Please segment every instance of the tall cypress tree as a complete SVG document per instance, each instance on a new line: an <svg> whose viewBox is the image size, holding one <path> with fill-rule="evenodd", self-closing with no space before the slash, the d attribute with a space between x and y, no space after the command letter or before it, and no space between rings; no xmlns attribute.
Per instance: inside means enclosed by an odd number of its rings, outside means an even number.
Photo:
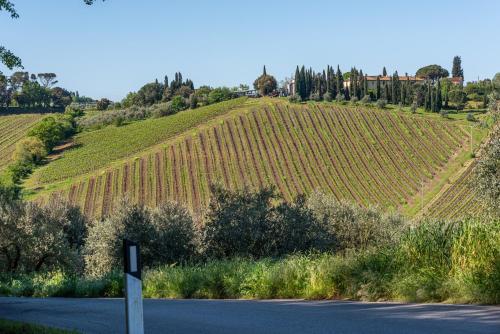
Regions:
<svg viewBox="0 0 500 334"><path fill-rule="evenodd" d="M438 80L436 90L436 111L438 112L441 110L442 106L442 99L441 86L439 78Z"/></svg>
<svg viewBox="0 0 500 334"><path fill-rule="evenodd" d="M462 77L464 76L462 67L461 66L461 58L460 56L456 56L453 58L452 73L452 77Z"/></svg>
<svg viewBox="0 0 500 334"><path fill-rule="evenodd" d="M264 64L263 69L263 76L267 76L266 67Z"/></svg>
<svg viewBox="0 0 500 334"><path fill-rule="evenodd" d="M297 94L300 95L300 88L299 90L300 84L300 73L298 65L297 65L295 73L294 82L295 80L294 87L294 91L292 92L289 93L293 95Z"/></svg>
<svg viewBox="0 0 500 334"><path fill-rule="evenodd" d="M377 76L376 87L376 96L377 100L381 98L381 88L380 75Z"/></svg>
<svg viewBox="0 0 500 334"><path fill-rule="evenodd" d="M337 94L344 94L344 86L343 75L338 64L337 69L336 76L336 80Z"/></svg>
<svg viewBox="0 0 500 334"><path fill-rule="evenodd" d="M369 95L368 83L367 76L365 73L364 82L364 90L365 94L363 95Z"/></svg>
<svg viewBox="0 0 500 334"><path fill-rule="evenodd" d="M387 71L385 65L383 68L382 74L383 76L387 76Z"/></svg>

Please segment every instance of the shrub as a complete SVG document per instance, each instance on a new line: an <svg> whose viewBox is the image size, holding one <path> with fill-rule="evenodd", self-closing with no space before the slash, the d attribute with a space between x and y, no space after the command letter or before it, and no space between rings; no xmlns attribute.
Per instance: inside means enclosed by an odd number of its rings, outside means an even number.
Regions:
<svg viewBox="0 0 500 334"><path fill-rule="evenodd" d="M187 108L187 104L182 96L174 96L171 102L170 107L170 114L174 114Z"/></svg>
<svg viewBox="0 0 500 334"><path fill-rule="evenodd" d="M475 122L476 120L474 116L474 114L469 112L468 114L467 112L466 120L471 122Z"/></svg>
<svg viewBox="0 0 500 334"><path fill-rule="evenodd" d="M114 268L122 263L122 240L125 238L133 240L141 245L142 264L147 267L160 264L168 264L188 260L195 253L195 236L194 227L191 218L186 210L172 203L160 205L156 210L149 209L141 205L131 204L123 200L118 209L112 216L100 222L95 222L90 228L85 251L86 272L92 276L101 276L109 272Z"/></svg>
<svg viewBox="0 0 500 334"><path fill-rule="evenodd" d="M326 92L323 96L324 101L329 102L331 102L333 100L332 95L328 92Z"/></svg>
<svg viewBox="0 0 500 334"><path fill-rule="evenodd" d="M317 102L321 101L322 99L319 93L313 93L312 95L311 93L310 99Z"/></svg>
<svg viewBox="0 0 500 334"><path fill-rule="evenodd" d="M324 194L319 192L314 192L309 198L307 202L307 206L311 211L313 215L328 231L335 242L335 250L356 249L365 249L374 246L381 246L393 243L398 237L404 226L405 222L401 216L389 214L384 216L380 211L373 207L365 208L347 202L337 201L333 196Z"/></svg>
<svg viewBox="0 0 500 334"><path fill-rule="evenodd" d="M50 116L46 117L32 128L28 134L30 136L38 138L44 145L47 151L50 152L55 145L62 140L67 138L72 135L75 131L72 115L58 115L56 116Z"/></svg>
<svg viewBox="0 0 500 334"><path fill-rule="evenodd" d="M226 87L220 87L212 90L208 95L208 100L209 104L217 103L220 102L232 99L234 96L233 92L228 88Z"/></svg>
<svg viewBox="0 0 500 334"><path fill-rule="evenodd" d="M13 156L14 161L17 161L23 163L31 163L38 164L45 158L47 154L44 143L40 139L33 137L27 137L19 142L16 146Z"/></svg>
<svg viewBox="0 0 500 334"><path fill-rule="evenodd" d="M355 95L353 98L352 96L350 100L351 104L356 105L357 105L357 104L359 100Z"/></svg>
<svg viewBox="0 0 500 334"><path fill-rule="evenodd" d="M338 93L336 97L336 101L339 102L341 102L345 101L345 96L343 95L344 94Z"/></svg>
<svg viewBox="0 0 500 334"><path fill-rule="evenodd" d="M84 265L80 256L86 234L86 221L78 208L56 198L46 205L40 205L33 203L25 203L14 200L0 204L0 250L0 267L2 272L24 272L39 271L43 269L49 270L58 268L70 271L77 271Z"/></svg>
<svg viewBox="0 0 500 334"><path fill-rule="evenodd" d="M378 99L376 103L377 107L383 109L385 108L387 104L387 100L383 99Z"/></svg>
<svg viewBox="0 0 500 334"><path fill-rule="evenodd" d="M198 107L198 96L194 93L190 95L189 102L189 107L192 109L194 109Z"/></svg>
<svg viewBox="0 0 500 334"><path fill-rule="evenodd" d="M298 103L302 102L302 99L300 95L296 94L292 95L291 95L288 97L288 101L292 103Z"/></svg>
<svg viewBox="0 0 500 334"><path fill-rule="evenodd" d="M202 244L204 254L208 257L224 258L236 256L248 256L257 258L282 255L297 251L318 250L327 248L330 240L327 232L314 218L310 210L306 207L304 198L299 197L292 203L280 201L273 188L264 188L256 192L246 189L234 192L226 190L218 186L212 186L212 196L202 231Z"/></svg>
<svg viewBox="0 0 500 334"><path fill-rule="evenodd" d="M439 113L441 117L446 118L448 118L448 111L444 109L441 109Z"/></svg>
<svg viewBox="0 0 500 334"><path fill-rule="evenodd" d="M367 105L371 103L371 99L369 95L365 95L361 100L361 103Z"/></svg>
<svg viewBox="0 0 500 334"><path fill-rule="evenodd" d="M110 105L111 101L106 98L101 98L103 99L98 100L96 104L96 109L99 110L107 110L109 105Z"/></svg>
<svg viewBox="0 0 500 334"><path fill-rule="evenodd" d="M412 114L415 114L417 112L418 106L416 102L413 102L410 107L410 110Z"/></svg>

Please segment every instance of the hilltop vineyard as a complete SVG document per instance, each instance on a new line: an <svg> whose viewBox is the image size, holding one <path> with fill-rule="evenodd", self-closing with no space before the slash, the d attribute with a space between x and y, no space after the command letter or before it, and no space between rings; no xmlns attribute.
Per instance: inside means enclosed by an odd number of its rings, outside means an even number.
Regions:
<svg viewBox="0 0 500 334"><path fill-rule="evenodd" d="M339 199L345 199L366 205L377 204L387 208L397 209L412 199L418 192L422 183L431 180L452 155L459 150L467 137L461 128L448 122L367 108L351 108L320 104L295 105L279 101L268 102L253 106L223 119L217 119L208 126L192 131L165 143L164 147L156 151L130 160L122 164L76 182L61 192L72 202L81 205L87 215L100 216L109 213L118 199L124 196L145 204L154 205L167 200L180 201L195 211L206 206L209 200L209 184L219 182L230 188L255 187L273 184L284 198L290 199L301 193L307 194L316 189L332 193Z"/></svg>

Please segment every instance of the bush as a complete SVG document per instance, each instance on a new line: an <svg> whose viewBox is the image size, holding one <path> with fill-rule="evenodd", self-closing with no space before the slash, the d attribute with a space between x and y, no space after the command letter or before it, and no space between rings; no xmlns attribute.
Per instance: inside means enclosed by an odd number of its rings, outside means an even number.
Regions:
<svg viewBox="0 0 500 334"><path fill-rule="evenodd" d="M332 95L328 92L326 92L323 96L323 100L327 102L331 102L333 100Z"/></svg>
<svg viewBox="0 0 500 334"><path fill-rule="evenodd" d="M131 204L123 200L118 209L112 216L100 222L95 222L90 228L85 251L86 272L92 276L101 276L109 272L114 268L122 264L122 240L126 238L138 242L141 246L141 256L142 262L145 267L162 264L169 264L190 259L195 254L195 235L194 226L189 214L184 208L172 203L161 204L156 210L149 209L141 205Z"/></svg>
<svg viewBox="0 0 500 334"><path fill-rule="evenodd" d="M376 106L379 108L383 109L385 108L387 104L387 100L383 99L378 99L376 103Z"/></svg>
<svg viewBox="0 0 500 334"><path fill-rule="evenodd" d="M196 109L198 106L198 96L194 93L190 95L189 100L189 107L192 109Z"/></svg>
<svg viewBox="0 0 500 334"><path fill-rule="evenodd" d="M343 94L339 93L338 95L337 93L336 100L337 102L341 102L345 101L345 96Z"/></svg>
<svg viewBox="0 0 500 334"><path fill-rule="evenodd" d="M222 87L220 88L216 88L211 91L208 95L208 100L209 104L217 103L220 102L232 99L234 96L233 92L228 88L226 87Z"/></svg>
<svg viewBox="0 0 500 334"><path fill-rule="evenodd" d="M170 107L170 114L174 114L180 111L184 110L188 107L186 102L184 98L181 96L174 96L171 102Z"/></svg>
<svg viewBox="0 0 500 334"><path fill-rule="evenodd" d="M448 118L448 111L444 109L441 109L439 113L441 117L446 118Z"/></svg>
<svg viewBox="0 0 500 334"><path fill-rule="evenodd" d="M291 95L288 97L288 101L292 103L298 103L302 102L302 99L300 95L296 94L292 95Z"/></svg>
<svg viewBox="0 0 500 334"><path fill-rule="evenodd" d="M352 96L350 100L351 104L356 105L357 105L357 104L359 100L355 95L353 98Z"/></svg>
<svg viewBox="0 0 500 334"><path fill-rule="evenodd" d="M63 269L75 272L82 268L83 263L80 255L86 235L86 221L78 208L58 199L54 199L46 205L40 205L33 203L25 203L15 200L4 202L0 206L0 249L4 250L0 254L0 272L26 272L57 269Z"/></svg>
<svg viewBox="0 0 500 334"><path fill-rule="evenodd" d="M311 93L310 99L317 102L321 101L322 99L319 93L313 93L312 95Z"/></svg>
<svg viewBox="0 0 500 334"><path fill-rule="evenodd" d="M417 112L418 106L416 102L413 102L410 107L410 110L412 114L415 114Z"/></svg>
<svg viewBox="0 0 500 334"><path fill-rule="evenodd" d="M314 192L309 198L307 202L307 206L311 211L316 220L328 231L335 242L334 249L338 251L348 249L366 249L370 247L388 245L396 241L400 234L405 224L404 219L397 215L388 214L388 215L383 214L376 208L372 207L364 208L357 205L346 202L338 201L331 195L326 195L319 192Z"/></svg>
<svg viewBox="0 0 500 334"><path fill-rule="evenodd" d="M13 156L13 160L18 162L25 163L31 163L38 164L45 158L47 154L44 143L40 139L33 137L27 137L19 142L16 146Z"/></svg>
<svg viewBox="0 0 500 334"><path fill-rule="evenodd" d="M264 188L256 192L252 192L248 189L232 192L217 186L213 186L211 199L202 232L202 245L204 254L208 257L223 258L238 256L259 258L269 256L277 256L297 251L318 250L326 249L330 241L328 233L314 218L311 212L305 205L305 201L301 196L291 203L280 201L273 188Z"/></svg>
<svg viewBox="0 0 500 334"><path fill-rule="evenodd" d="M73 122L73 119L71 115L59 115L55 116L50 116L46 117L32 128L28 134L30 136L38 138L44 145L47 152L50 152L56 144L74 134L75 130Z"/></svg>
<svg viewBox="0 0 500 334"><path fill-rule="evenodd" d="M475 122L476 120L474 116L474 114L469 112L468 114L467 112L466 120L471 122Z"/></svg>
<svg viewBox="0 0 500 334"><path fill-rule="evenodd" d="M371 97L369 95L365 95L361 100L361 103L365 105L367 105L371 103Z"/></svg>
<svg viewBox="0 0 500 334"><path fill-rule="evenodd" d="M103 99L98 100L96 104L96 109L99 110L107 110L109 105L110 105L111 101L106 98L101 98Z"/></svg>

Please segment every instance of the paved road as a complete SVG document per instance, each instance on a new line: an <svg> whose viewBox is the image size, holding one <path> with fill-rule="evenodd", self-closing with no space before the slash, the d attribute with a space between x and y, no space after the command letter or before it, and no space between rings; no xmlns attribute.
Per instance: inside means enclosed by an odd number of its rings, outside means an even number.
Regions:
<svg viewBox="0 0 500 334"><path fill-rule="evenodd" d="M146 333L240 333L274 333L279 334L306 333L399 333L439 333L443 334L476 333L500 333L500 307L490 306L428 304L365 303L357 302L280 300L269 301L215 300L150 300L144 300L145 326ZM124 299L74 299L52 298L47 299L25 298L0 298L0 318L32 322L63 328L76 329L85 333L124 333Z"/></svg>

